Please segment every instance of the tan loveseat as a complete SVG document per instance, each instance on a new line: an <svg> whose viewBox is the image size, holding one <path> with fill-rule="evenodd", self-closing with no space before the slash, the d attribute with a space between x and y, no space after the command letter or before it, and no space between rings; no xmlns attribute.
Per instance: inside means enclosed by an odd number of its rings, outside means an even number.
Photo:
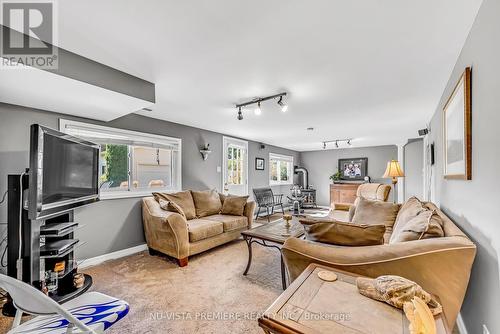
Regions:
<svg viewBox="0 0 500 334"><path fill-rule="evenodd" d="M215 214L188 220L180 214L162 209L154 197L145 197L142 201L142 213L144 230L146 239L150 252L156 251L170 256L177 259L181 267L187 265L189 256L200 253L212 248L236 239L240 237L240 232L251 227L255 205L252 201L246 202L242 216ZM221 201L223 205L224 197L221 195Z"/></svg>
<svg viewBox="0 0 500 334"><path fill-rule="evenodd" d="M330 245L296 238L290 238L285 242L282 251L287 269L291 280L295 279L310 263L317 263L370 277L376 277L389 274L403 276L420 284L424 289L440 298L448 325L452 329L460 310L468 284L470 273L476 251L476 247L470 240L448 217L432 203L424 203L429 209L435 210L442 220L444 237L425 239L372 246L362 246L350 247Z"/></svg>

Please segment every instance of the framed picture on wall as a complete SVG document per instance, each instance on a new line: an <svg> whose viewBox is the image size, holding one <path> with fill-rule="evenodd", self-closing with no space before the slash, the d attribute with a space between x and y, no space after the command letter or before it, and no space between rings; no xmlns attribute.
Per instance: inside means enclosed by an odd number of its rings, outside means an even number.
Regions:
<svg viewBox="0 0 500 334"><path fill-rule="evenodd" d="M255 161L255 169L258 170L264 170L265 163L265 159L263 158L256 158Z"/></svg>
<svg viewBox="0 0 500 334"><path fill-rule="evenodd" d="M368 158L355 158L351 159L338 159L338 170L340 171L342 180L359 180L363 181L367 174Z"/></svg>
<svg viewBox="0 0 500 334"><path fill-rule="evenodd" d="M455 179L470 180L472 176L472 148L471 125L471 68L467 67L463 73L443 109L443 116L444 174L444 179Z"/></svg>

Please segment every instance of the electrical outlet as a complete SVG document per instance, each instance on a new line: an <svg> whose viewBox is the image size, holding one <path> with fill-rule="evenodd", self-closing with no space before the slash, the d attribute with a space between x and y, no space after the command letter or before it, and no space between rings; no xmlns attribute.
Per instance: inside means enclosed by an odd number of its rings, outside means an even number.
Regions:
<svg viewBox="0 0 500 334"><path fill-rule="evenodd" d="M482 333L485 334L490 334L489 330L488 329L485 324L482 325L483 331Z"/></svg>

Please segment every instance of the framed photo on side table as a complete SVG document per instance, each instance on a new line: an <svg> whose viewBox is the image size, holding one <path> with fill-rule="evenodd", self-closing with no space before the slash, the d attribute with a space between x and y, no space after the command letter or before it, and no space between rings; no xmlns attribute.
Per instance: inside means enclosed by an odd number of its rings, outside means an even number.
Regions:
<svg viewBox="0 0 500 334"><path fill-rule="evenodd" d="M443 127L444 163L444 179L454 179L471 180L472 176L472 148L471 125L471 68L467 67L461 77L455 88L443 109Z"/></svg>
<svg viewBox="0 0 500 334"><path fill-rule="evenodd" d="M264 158L255 158L255 169L258 170L264 170L265 161Z"/></svg>

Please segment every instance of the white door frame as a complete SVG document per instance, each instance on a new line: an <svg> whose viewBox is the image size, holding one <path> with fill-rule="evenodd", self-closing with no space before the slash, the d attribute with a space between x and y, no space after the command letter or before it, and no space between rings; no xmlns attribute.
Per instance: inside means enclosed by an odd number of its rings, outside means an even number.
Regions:
<svg viewBox="0 0 500 334"><path fill-rule="evenodd" d="M245 179L245 194L248 195L248 189L249 177L248 173L249 157L248 141L227 136L223 136L222 141L222 154L223 170L221 184L222 182L222 192L224 192L225 185L225 181L227 176L227 155L226 146L228 142L233 142L245 147L246 153Z"/></svg>

